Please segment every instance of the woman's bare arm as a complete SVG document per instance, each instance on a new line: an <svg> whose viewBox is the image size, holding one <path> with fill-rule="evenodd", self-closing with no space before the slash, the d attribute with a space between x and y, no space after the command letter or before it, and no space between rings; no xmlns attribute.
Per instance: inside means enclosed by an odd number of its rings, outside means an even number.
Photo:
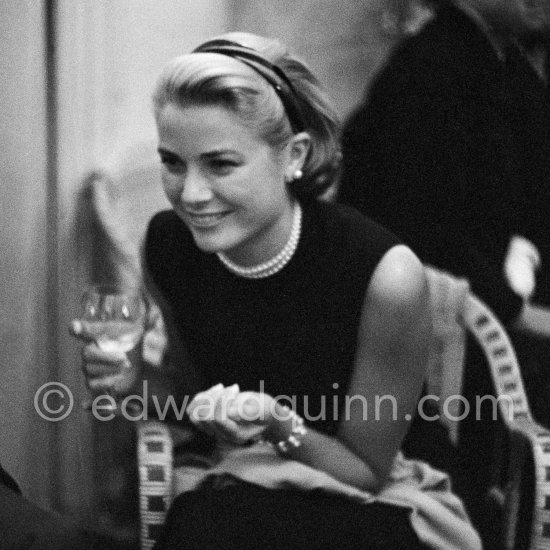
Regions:
<svg viewBox="0 0 550 550"><path fill-rule="evenodd" d="M391 249L383 258L376 269L366 294L359 331L355 366L348 394L350 406L341 411L341 420L338 438L330 438L310 428L299 447L291 450L291 457L329 473L338 479L363 489L377 491L384 483L414 414L424 378L431 332L428 290L422 264L408 248L400 245ZM271 441L286 439L291 432L291 420L272 422L266 434Z"/></svg>

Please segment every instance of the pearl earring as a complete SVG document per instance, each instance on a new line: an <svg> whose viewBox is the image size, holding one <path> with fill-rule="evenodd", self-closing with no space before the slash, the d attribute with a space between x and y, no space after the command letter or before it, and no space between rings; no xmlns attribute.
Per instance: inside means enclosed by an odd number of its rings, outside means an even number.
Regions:
<svg viewBox="0 0 550 550"><path fill-rule="evenodd" d="M298 180L302 178L303 177L303 173L302 170L298 169L294 172L293 177L294 180Z"/></svg>

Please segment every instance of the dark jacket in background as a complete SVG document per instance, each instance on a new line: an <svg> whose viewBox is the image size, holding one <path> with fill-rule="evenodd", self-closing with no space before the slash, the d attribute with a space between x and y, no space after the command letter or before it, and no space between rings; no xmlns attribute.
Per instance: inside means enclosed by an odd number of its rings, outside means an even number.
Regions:
<svg viewBox="0 0 550 550"><path fill-rule="evenodd" d="M549 200L550 173L549 120L546 88L525 60L501 59L484 34L466 15L451 6L444 6L419 34L404 41L395 51L370 88L366 101L353 115L346 126L343 141L344 169L339 198L343 202L351 204L390 229L411 246L423 261L468 278L474 291L487 302L502 320L510 320L519 313L521 301L506 284L503 272L503 263L511 235L517 233L531 239L541 252L545 264L550 263ZM541 300L548 302L549 277L542 272L537 285Z"/></svg>
<svg viewBox="0 0 550 550"><path fill-rule="evenodd" d="M473 291L487 303L502 321L511 321L519 314L523 301L509 287L504 276L504 262L511 235L518 234L530 239L541 252L543 267L539 273L535 300L549 305L550 225L549 198L550 176L550 122L547 88L516 48L499 55L485 34L463 13L447 3L419 33L401 42L374 81L363 103L348 121L343 136L344 165L339 200L354 206L395 233L425 262L469 279ZM461 435L469 444L450 451L431 425L415 420L403 447L408 454L431 461L438 455L438 465L452 474L455 489L462 496L488 550L503 548L498 536L498 508L489 499L495 423L485 417L478 422L470 416L461 423ZM517 334L513 341L520 356L528 394L537 419L550 427L550 378L548 371L550 344ZM492 384L479 349L469 341L463 393L473 404L476 396L492 392Z"/></svg>

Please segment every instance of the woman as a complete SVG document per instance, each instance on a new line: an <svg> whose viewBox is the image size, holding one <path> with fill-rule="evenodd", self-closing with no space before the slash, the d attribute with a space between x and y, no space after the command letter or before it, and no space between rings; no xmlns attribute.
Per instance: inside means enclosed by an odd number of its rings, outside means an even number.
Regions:
<svg viewBox="0 0 550 550"><path fill-rule="evenodd" d="M336 180L339 157L337 120L312 74L277 42L242 33L230 33L170 62L160 77L154 96L163 184L173 209L156 215L150 223L144 250L145 270L171 329L172 347L182 345L194 372L197 393L187 409L191 422L217 442L216 464L193 489L175 498L159 548L422 548L437 537L419 532L418 511L408 502L398 502L398 490L383 499L385 489L413 476L399 452L420 395L430 335L427 287L422 265L413 253L389 233L351 209L319 200ZM91 343L84 349L85 371L91 389L131 393L141 381L119 366L130 359L106 353ZM478 541L457 502L451 519L466 535L456 548L478 548ZM176 393L173 375L164 387L166 394L189 394L190 374ZM161 393L162 381L156 380L155 394ZM142 373L152 383L150 370Z"/></svg>

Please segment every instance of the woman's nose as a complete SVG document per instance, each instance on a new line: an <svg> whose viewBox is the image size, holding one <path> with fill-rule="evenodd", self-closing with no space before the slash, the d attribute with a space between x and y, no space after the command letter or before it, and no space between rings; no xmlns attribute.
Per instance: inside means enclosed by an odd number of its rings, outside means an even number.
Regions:
<svg viewBox="0 0 550 550"><path fill-rule="evenodd" d="M191 204L208 201L212 198L213 194L208 181L205 178L198 174L189 174L185 179L181 193L181 199L183 203Z"/></svg>

